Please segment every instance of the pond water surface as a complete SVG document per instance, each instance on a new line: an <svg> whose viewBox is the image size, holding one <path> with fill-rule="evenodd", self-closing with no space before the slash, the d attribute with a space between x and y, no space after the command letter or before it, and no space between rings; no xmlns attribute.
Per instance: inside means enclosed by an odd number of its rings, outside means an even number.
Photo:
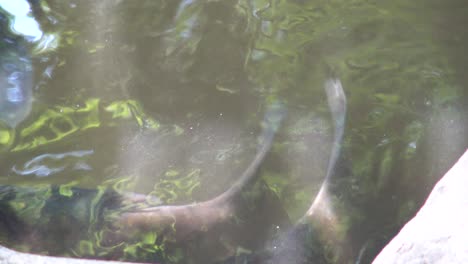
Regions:
<svg viewBox="0 0 468 264"><path fill-rule="evenodd" d="M69 217L94 222L93 208L107 208L106 202L97 202L90 193L109 188L124 196L144 197L151 206L185 204L209 200L226 190L237 181L261 148L270 106L280 101L287 113L277 132L270 152L260 166L260 188L272 210L258 210L259 218L238 234L222 236L223 253L204 258L205 263L255 263L255 256L274 250L273 241L303 216L313 201L326 175L329 158L334 147L333 122L323 85L330 78L340 79L347 99L347 118L336 173L331 177L329 195L335 219L323 227L332 226L336 236L318 237L323 258L307 257L299 263L363 263L369 263L385 244L418 209L435 183L468 147L468 89L467 85L468 3L462 0L430 1L377 1L235 0L217 1L187 0L103 0L99 1L17 0L24 9L11 7L8 1L0 1L0 185L0 216L7 218L13 214L30 228L46 228L40 234L56 235L62 232L53 223ZM198 256L190 255L190 242L167 250L157 237L143 236L126 244L103 245L100 239L84 237L73 231L60 246L50 241L39 247L41 235L31 235L18 244L15 239L15 222L4 220L0 225L0 243L22 250L64 256L172 263L197 263ZM255 243L244 243L249 234L257 238ZM75 193L87 198L74 203ZM74 229L88 226L77 220ZM99 228L90 233L103 235Z"/></svg>

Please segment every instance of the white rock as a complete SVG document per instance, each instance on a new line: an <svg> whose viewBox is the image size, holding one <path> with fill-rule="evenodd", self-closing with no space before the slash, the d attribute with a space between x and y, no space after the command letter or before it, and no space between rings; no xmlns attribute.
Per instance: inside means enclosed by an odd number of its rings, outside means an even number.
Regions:
<svg viewBox="0 0 468 264"><path fill-rule="evenodd" d="M435 186L426 202L414 218L407 223L398 234L380 253L374 261L373 264L396 263L409 264L414 263L447 264L468 263L468 149L458 161L444 176Z"/></svg>

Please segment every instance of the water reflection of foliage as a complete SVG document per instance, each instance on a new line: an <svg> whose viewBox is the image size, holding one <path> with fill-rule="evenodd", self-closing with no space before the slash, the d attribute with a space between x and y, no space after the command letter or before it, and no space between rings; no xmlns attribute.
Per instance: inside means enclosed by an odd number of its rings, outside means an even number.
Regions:
<svg viewBox="0 0 468 264"><path fill-rule="evenodd" d="M160 126L158 122L148 117L143 113L140 105L135 101L130 100L126 101L114 102L108 105L102 105L99 99L93 98L86 101L83 105L71 106L58 106L47 109L37 117L35 121L30 124L19 131L16 146L10 151L15 152L29 150L33 150L64 139L78 133L82 133L90 129L97 128L101 126L115 126L124 120L136 122L139 126L143 128L157 131Z"/></svg>
<svg viewBox="0 0 468 264"><path fill-rule="evenodd" d="M165 173L161 179L155 184L154 191L149 194L156 196L166 204L172 204L178 200L181 201L188 201L192 200L192 194L194 189L200 187L200 169L193 169L184 176L181 172L174 170L170 170Z"/></svg>

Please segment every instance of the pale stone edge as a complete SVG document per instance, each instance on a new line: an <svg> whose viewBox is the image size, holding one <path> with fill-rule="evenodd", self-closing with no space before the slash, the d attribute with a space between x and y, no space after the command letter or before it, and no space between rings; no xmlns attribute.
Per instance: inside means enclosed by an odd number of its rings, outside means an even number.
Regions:
<svg viewBox="0 0 468 264"><path fill-rule="evenodd" d="M30 263L38 264L136 264L134 263L127 262L109 261L96 260L86 259L80 259L60 257L54 257L23 253L6 248L7 247L0 246L0 264L32 264Z"/></svg>
<svg viewBox="0 0 468 264"><path fill-rule="evenodd" d="M424 230L424 221L432 215L438 215L441 219L436 219L437 226L432 227L435 229L441 228L448 223L451 224L467 218L465 217L459 217L463 219L458 219L457 214L462 213L456 211L461 205L464 209L468 204L467 190L468 184L468 148L465 152L455 164L439 181L434 187L425 203L418 212L385 247L378 255L373 262L373 264L402 263L420 263L421 259L408 259L409 256L418 257L424 257L428 250L439 251L444 249L431 248L426 245L427 240L431 240L435 238L429 234L421 237L421 233L425 231L429 233L434 230ZM453 258L450 263L462 263L456 258L462 256L457 256L456 252L447 252L451 256L440 256L436 263L445 263L443 258ZM419 250L422 251L411 254L407 252ZM446 204L451 202L451 207ZM456 236L461 234L452 234Z"/></svg>

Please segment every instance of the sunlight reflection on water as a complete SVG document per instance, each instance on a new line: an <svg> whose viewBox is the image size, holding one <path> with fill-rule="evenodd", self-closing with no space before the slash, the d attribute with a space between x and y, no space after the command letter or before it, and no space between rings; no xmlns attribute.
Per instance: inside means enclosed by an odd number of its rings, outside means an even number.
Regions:
<svg viewBox="0 0 468 264"><path fill-rule="evenodd" d="M92 170L91 166L81 159L91 155L95 152L92 150L79 150L77 151L72 151L63 153L53 154L43 154L35 157L27 162L20 169L13 165L12 171L19 175L28 176L44 177L48 176L64 171L65 169L80 170L88 171Z"/></svg>

